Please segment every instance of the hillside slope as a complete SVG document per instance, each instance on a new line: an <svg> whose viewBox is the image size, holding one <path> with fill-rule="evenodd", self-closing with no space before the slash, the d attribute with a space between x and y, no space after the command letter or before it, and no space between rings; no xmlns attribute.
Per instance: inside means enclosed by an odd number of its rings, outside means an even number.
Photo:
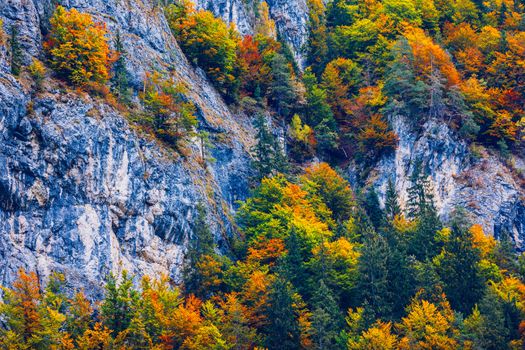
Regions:
<svg viewBox="0 0 525 350"><path fill-rule="evenodd" d="M249 179L252 172L249 151L254 143L253 117L232 110L209 83L201 70L189 64L170 31L162 9L154 5L155 1L74 0L62 2L64 6L90 13L98 20L105 22L111 33L120 32L128 57L127 63L134 89L140 92L147 72L157 69L171 71L178 80L187 83L189 98L196 104L200 129L210 133L212 147L204 151L196 139L187 158L175 156L130 126L121 112L103 101L69 89L56 82L50 82L46 93L32 94L24 77L17 79L10 74L7 50L0 48L0 255L5 264L0 265L0 284L10 284L20 267L37 271L43 279L53 271L65 272L73 283L97 292L104 275L111 271L118 273L124 269L139 275L165 273L177 279L185 245L190 238L197 204L202 203L208 208L208 221L220 248L228 249L225 238L233 232L231 218L234 213L236 200L243 199L249 194ZM464 143L445 125L433 120L426 123L422 132L414 133L399 116L390 116L400 140L394 155L384 156L363 180L352 165L348 169L348 176L356 184L372 184L383 198L388 179L393 177L403 205L416 159L422 158L432 183L439 212L445 219L458 204L466 207L476 221L482 223L486 231L497 235L504 229L510 232L518 246L525 240L525 213L524 188L512 171L495 156L487 153L475 158ZM0 5L0 15L6 29L15 24L19 27L24 64L29 64L32 57L43 58L42 44L47 31L53 1L8 0ZM284 41L289 43L300 66L304 60L302 50L308 35L308 15L305 0L269 1L270 12ZM253 10L241 0L225 1L199 1L199 6L212 10L226 20L235 22L241 33L252 33L254 24ZM523 159L514 157L514 167L523 171L525 167ZM209 154L209 159L202 162L201 154Z"/></svg>

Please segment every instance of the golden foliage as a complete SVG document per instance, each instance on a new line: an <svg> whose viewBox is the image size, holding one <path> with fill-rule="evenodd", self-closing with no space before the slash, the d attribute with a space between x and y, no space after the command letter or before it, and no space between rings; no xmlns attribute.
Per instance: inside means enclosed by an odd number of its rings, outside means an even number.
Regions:
<svg viewBox="0 0 525 350"><path fill-rule="evenodd" d="M51 31L48 40L43 44L50 56L50 64L60 76L77 85L83 86L93 83L103 84L109 79L109 67L114 57L113 53L109 48L106 27L104 23L96 23L89 14L79 12L75 9L67 10L62 6L58 6L50 21L51 25Z"/></svg>

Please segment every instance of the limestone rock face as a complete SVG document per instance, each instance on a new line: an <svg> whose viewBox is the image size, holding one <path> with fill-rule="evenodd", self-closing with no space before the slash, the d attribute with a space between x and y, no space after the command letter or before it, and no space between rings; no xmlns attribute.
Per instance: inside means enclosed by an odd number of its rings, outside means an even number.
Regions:
<svg viewBox="0 0 525 350"><path fill-rule="evenodd" d="M106 23L111 33L120 32L124 42L132 83L139 91L146 72L169 71L188 86L188 96L196 105L201 130L209 132L214 147L203 151L197 139L192 143L188 157L176 156L132 128L123 115L103 101L57 87L36 96L31 96L27 79L10 76L7 52L0 48L0 257L0 285L7 285L14 279L19 268L35 270L43 279L53 271L64 271L75 285L87 287L89 292L97 294L107 273L125 269L137 275L166 273L177 279L184 247L192 236L192 224L198 203L203 203L207 208L209 222L220 249L227 249L225 237L232 234L231 219L237 200L246 198L250 173L248 151L254 143L251 122L246 117L232 113L200 71L196 71L187 61L170 32L161 9L143 1L93 0L62 1L64 6L91 13L98 20ZM51 10L51 1L13 0L0 4L0 16L4 21L6 29L15 24L19 29L25 64L42 55L42 43ZM201 162L202 153L211 161Z"/></svg>
<svg viewBox="0 0 525 350"><path fill-rule="evenodd" d="M439 214L445 220L449 219L452 212L459 207L465 208L472 221L482 225L485 232L499 237L504 230L510 235L520 249L525 249L525 188L509 166L505 164L495 155L483 150L480 155L473 155L466 143L458 139L445 123L434 120L427 121L421 132L414 132L404 117L397 116L391 119L393 127L400 139L398 148L394 154L383 158L376 167L367 181L377 189L380 199L384 200L389 178L395 183L401 206L405 208L408 198L407 189L411 186L410 177L418 160L422 161L423 170L427 175ZM523 159L513 155L511 161L516 169L525 170Z"/></svg>
<svg viewBox="0 0 525 350"><path fill-rule="evenodd" d="M304 50L308 37L308 22L309 18L307 0L266 0L269 6L271 18L275 21L278 32L283 41L289 45L294 55L299 67L304 67L305 59L304 54ZM242 35L253 34L256 17L255 12L261 0L194 0L198 8L208 9L228 23L234 23Z"/></svg>

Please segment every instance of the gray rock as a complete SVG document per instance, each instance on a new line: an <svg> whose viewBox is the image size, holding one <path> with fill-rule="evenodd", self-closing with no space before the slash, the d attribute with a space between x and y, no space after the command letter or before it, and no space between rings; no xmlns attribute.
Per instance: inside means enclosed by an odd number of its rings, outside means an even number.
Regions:
<svg viewBox="0 0 525 350"><path fill-rule="evenodd" d="M128 68L135 88L140 90L146 72L169 71L188 87L188 97L195 103L201 127L210 133L213 148L206 151L214 161L198 162L203 151L196 140L189 145L189 156L182 158L135 131L118 111L100 100L58 89L37 96L30 96L22 84L9 74L8 55L1 51L0 78L0 260L0 285L7 285L15 279L18 268L35 269L43 281L53 271L66 272L73 286L83 286L91 295L98 295L105 277L109 272L118 273L124 269L136 275L166 273L175 279L179 278L181 261L188 240L192 238L192 225L198 203L206 205L210 226L220 250L228 248L225 238L235 233L231 221L238 200L247 197L250 159L247 151L254 143L250 118L232 113L201 72L194 70L181 52L168 27L162 11L149 2L109 0L72 0L61 2L65 6L91 13L99 21L104 21L113 35L120 30L128 56ZM8 26L16 21L24 39L22 43L26 65L32 56L42 57L42 42L51 10L51 1L13 0L0 4L0 16Z"/></svg>
<svg viewBox="0 0 525 350"><path fill-rule="evenodd" d="M486 151L481 155L481 159L475 159L465 142L459 139L444 122L433 120L426 122L421 133L416 133L408 124L404 117L398 116L391 119L394 128L400 139L398 148L394 154L383 158L374 170L368 181L375 187L383 202L389 177L395 182L402 207L406 207L408 196L407 189L411 186L410 179L416 160L422 160L423 170L428 175L438 211L442 219L448 220L455 209L461 207L466 209L472 222L481 224L485 232L499 237L504 230L510 234L519 248L525 250L525 218L524 214L525 200L525 190L507 166L496 156ZM524 160L516 156L516 163L520 164Z"/></svg>
<svg viewBox="0 0 525 350"><path fill-rule="evenodd" d="M309 19L308 8L306 0L267 0L270 10L270 16L275 21L277 29L283 41L289 45L299 66L303 68L305 63L304 48L308 38L309 33L308 24ZM262 0L194 0L198 8L206 9L211 11L217 16L221 18L228 23L234 23L241 34L245 35L254 33L255 15L254 10Z"/></svg>

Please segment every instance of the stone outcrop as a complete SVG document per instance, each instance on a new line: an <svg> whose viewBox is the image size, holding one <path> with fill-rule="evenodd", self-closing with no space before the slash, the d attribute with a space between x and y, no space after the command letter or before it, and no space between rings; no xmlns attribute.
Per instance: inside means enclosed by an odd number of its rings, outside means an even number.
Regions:
<svg viewBox="0 0 525 350"><path fill-rule="evenodd" d="M308 34L308 24L309 18L307 0L265 0L269 6L271 18L275 21L278 32L283 41L289 45L299 66L303 68L305 59L304 54L304 48L307 42ZM253 34L256 17L255 11L260 1L256 0L194 0L199 8L207 9L211 11L228 23L234 23L242 35Z"/></svg>
<svg viewBox="0 0 525 350"><path fill-rule="evenodd" d="M0 91L0 260L0 284L10 284L20 267L36 270L43 279L54 270L67 273L73 283L87 287L93 293L97 292L106 274L124 269L138 275L166 273L177 279L184 248L191 237L193 220L198 202L206 206L210 225L220 249L227 249L225 237L232 234L231 220L236 201L247 196L250 160L248 152L254 141L251 121L243 115L233 114L200 71L190 66L170 32L161 9L142 1L116 1L79 0L63 1L63 5L91 13L99 20L104 21L112 33L120 32L124 42L132 84L139 91L146 72L169 71L188 87L188 96L196 105L201 130L209 132L214 147L203 151L196 139L185 158L175 155L132 128L123 115L103 101L56 86L48 86L45 93L32 96L26 78L16 79L10 75L6 50L1 52ZM26 64L34 57L42 57L42 39L45 34L52 1L14 0L0 4L0 15L4 20L6 28L17 24ZM202 162L202 153L209 161Z"/></svg>
<svg viewBox="0 0 525 350"><path fill-rule="evenodd" d="M401 206L405 208L408 197L407 189L411 186L410 177L418 160L422 162L423 172L427 175L439 214L444 220L448 220L452 212L458 207L465 208L472 222L481 224L485 232L499 237L505 231L510 235L520 249L525 249L525 189L522 181L515 172L525 171L523 160L515 156L509 161L513 166L507 165L497 156L483 149L479 150L479 154L473 154L466 143L458 138L444 122L433 120L427 121L420 132L414 132L404 117L398 116L391 119L393 127L400 139L398 148L394 154L383 158L372 172L368 181L374 187L383 201L389 178L395 183Z"/></svg>

